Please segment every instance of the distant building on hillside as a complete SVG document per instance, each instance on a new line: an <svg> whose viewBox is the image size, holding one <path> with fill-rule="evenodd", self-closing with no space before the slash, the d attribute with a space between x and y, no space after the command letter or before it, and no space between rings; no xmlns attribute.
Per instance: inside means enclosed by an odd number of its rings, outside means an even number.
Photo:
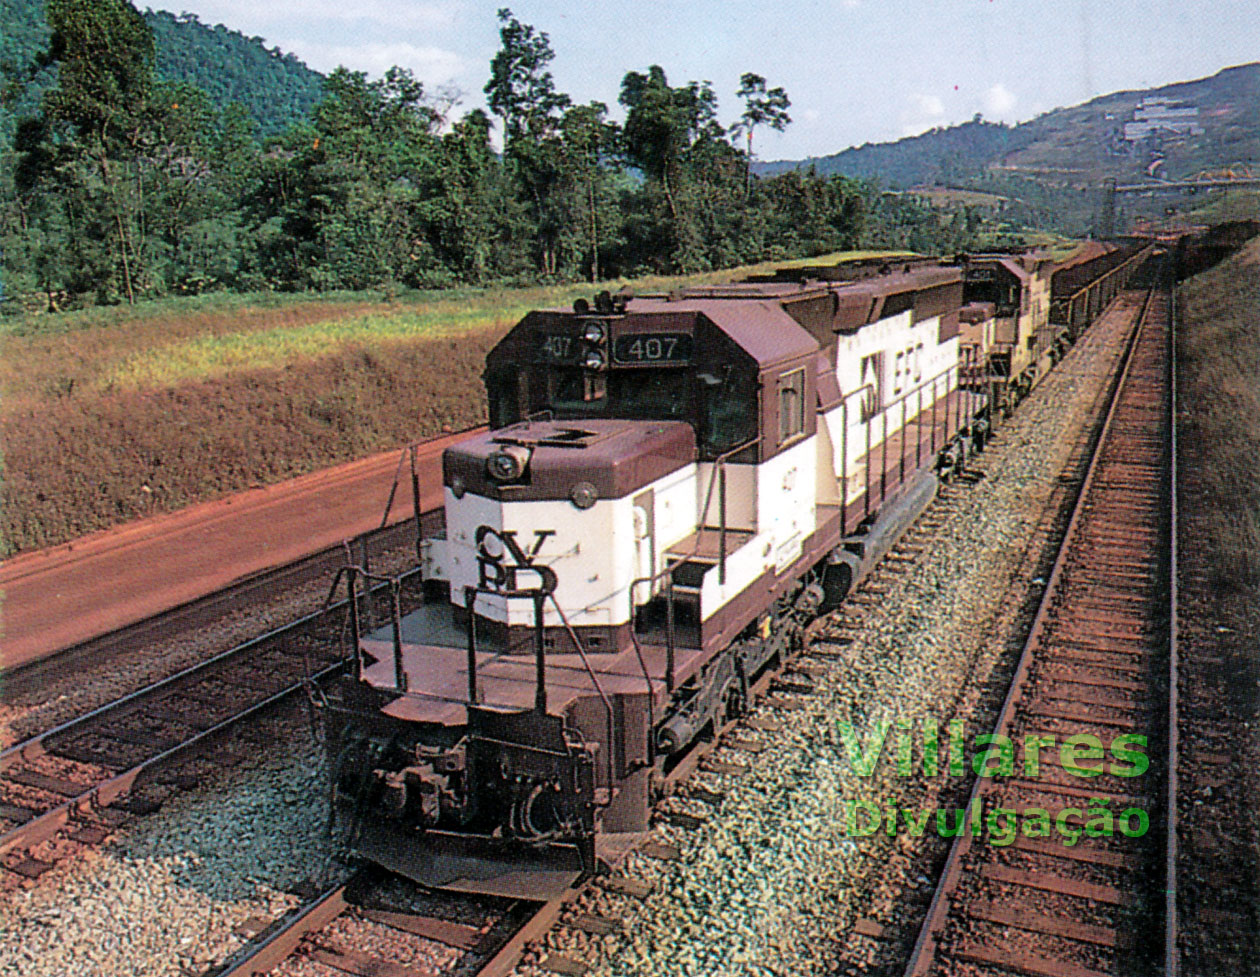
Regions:
<svg viewBox="0 0 1260 977"><path fill-rule="evenodd" d="M1124 125L1124 139L1128 141L1139 141L1154 133L1161 131L1193 135L1202 133L1204 128L1198 123L1199 107L1165 97L1149 97L1142 100L1134 110L1133 120Z"/></svg>

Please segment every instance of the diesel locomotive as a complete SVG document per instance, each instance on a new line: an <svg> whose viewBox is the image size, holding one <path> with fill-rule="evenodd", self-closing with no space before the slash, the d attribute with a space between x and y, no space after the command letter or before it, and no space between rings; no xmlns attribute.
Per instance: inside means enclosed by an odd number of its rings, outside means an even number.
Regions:
<svg viewBox="0 0 1260 977"><path fill-rule="evenodd" d="M443 460L444 527L420 544L424 601L376 629L354 627L350 672L321 697L336 816L352 852L430 886L541 899L610 864L648 827L653 803L693 747L745 711L759 687L800 648L807 621L837 604L933 498L941 472L958 467L984 440L990 409L988 352L959 356L968 265L909 259L790 269L758 280L636 297L621 293L526 315L488 355L485 372L490 428L446 450Z"/></svg>

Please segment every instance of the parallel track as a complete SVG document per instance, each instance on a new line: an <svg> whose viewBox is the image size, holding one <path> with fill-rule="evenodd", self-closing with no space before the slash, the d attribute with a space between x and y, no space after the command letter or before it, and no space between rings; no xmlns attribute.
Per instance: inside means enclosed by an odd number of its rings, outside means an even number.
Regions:
<svg viewBox="0 0 1260 977"><path fill-rule="evenodd" d="M391 973L400 977L421 977L432 972L428 967L411 968L361 947L382 939L378 928L360 942L355 938L363 926L382 923L380 914L363 908L347 892L364 885L365 873L310 895L303 905L278 921L224 965L209 972L206 977L250 977L270 973L289 958L309 958L351 974ZM395 912L389 915L387 938L405 958L410 941L445 943L465 951L457 969L484 977L501 977L514 969L527 947L538 942L558 922L593 933L609 933L621 927L619 920L565 913L566 905L579 898L584 886L548 903L518 903L504 910L501 926L495 926L495 935L463 933L436 917ZM757 687L762 694L773 692L763 703L789 712L796 707L790 694L808 694L812 675L829 668L836 653L825 650L827 641L804 648L798 657L777 671L763 676ZM759 752L756 731L782 729L780 721L763 719L743 724L732 723L710 743L701 743L669 778L680 789L691 772L709 762L710 751L718 745ZM543 953L534 960L543 970L579 975L587 969L582 961ZM657 808L657 820L688 828L699 827L704 820L669 810L667 804ZM657 858L678 858L679 852L649 841L642 852ZM752 769L718 762L713 767L727 774ZM697 799L720 804L721 797L701 790L691 795ZM930 534L931 526L926 519L916 528ZM629 892L634 895L635 880L629 880Z"/></svg>
<svg viewBox="0 0 1260 977"><path fill-rule="evenodd" d="M1176 650L1169 619L1175 597L1172 544L1171 327L1167 292L1152 290L1065 537L994 732L1016 744L1013 776L978 779L970 797L982 816L980 834L965 833L955 840L906 971L907 976L1020 974L1041 977L1100 977L1117 974L1175 974L1176 916L1175 880L1170 871L1176 834L1172 742L1162 738L1175 703L1164 699ZM1011 845L990 844L1006 819L996 815L997 833L986 822L992 811L1089 811L1093 797L1110 797L1112 837L1081 836L1071 845L1056 827L1047 838L1019 832ZM1069 735L1096 735L1106 748L1117 735L1147 735L1151 769L1140 776L1119 777L1108 771L1086 777L1067 769L1058 748ZM1150 827L1142 837L1125 837L1116 827L1127 808L1140 808L1150 816ZM1024 763L1026 736L1055 736L1056 748L1042 749L1037 773ZM1079 754L1079 768L1107 767L1114 755L1105 752L1101 760ZM1068 815L1065 826L1079 830L1092 816ZM1096 815L1095 830L1100 835L1106 822ZM1132 815L1125 823L1136 830L1141 821Z"/></svg>
<svg viewBox="0 0 1260 977"><path fill-rule="evenodd" d="M52 866L49 862L26 853L63 831L74 841L90 846L101 841L120 820L120 810L142 815L148 805L136 799L135 791L248 722L257 719L305 687L308 676L318 683L344 669L337 638L344 624L347 601L341 600L0 752L0 857L5 868L33 879ZM417 579L419 571L411 571L403 580Z"/></svg>

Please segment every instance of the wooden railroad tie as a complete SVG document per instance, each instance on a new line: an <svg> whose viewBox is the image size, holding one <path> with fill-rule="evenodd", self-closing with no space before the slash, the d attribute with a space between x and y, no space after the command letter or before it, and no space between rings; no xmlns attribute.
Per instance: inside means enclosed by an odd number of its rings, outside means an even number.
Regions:
<svg viewBox="0 0 1260 977"><path fill-rule="evenodd" d="M745 764L737 763L707 758L701 762L701 769L710 772L724 775L741 776L750 772L750 767Z"/></svg>
<svg viewBox="0 0 1260 977"><path fill-rule="evenodd" d="M588 972L588 966L581 961L555 953L550 953L540 961L539 966L548 971L568 977L581 977Z"/></svg>
<svg viewBox="0 0 1260 977"><path fill-rule="evenodd" d="M681 849L672 844L649 838L642 843L637 850L640 854L663 861L681 861Z"/></svg>
<svg viewBox="0 0 1260 977"><path fill-rule="evenodd" d="M662 821L672 825L690 830L697 830L705 825L705 818L683 812L670 811L657 812L657 817Z"/></svg>
<svg viewBox="0 0 1260 977"><path fill-rule="evenodd" d="M647 881L627 876L606 875L597 877L599 884L609 891L641 899L645 898L652 892L652 885Z"/></svg>
<svg viewBox="0 0 1260 977"><path fill-rule="evenodd" d="M766 745L763 741L756 739L733 736L723 741L723 746L744 752L758 754L762 752L766 749Z"/></svg>
<svg viewBox="0 0 1260 977"><path fill-rule="evenodd" d="M620 932L623 928L623 922L619 920L585 913L580 913L564 923L569 927L593 935L608 935Z"/></svg>

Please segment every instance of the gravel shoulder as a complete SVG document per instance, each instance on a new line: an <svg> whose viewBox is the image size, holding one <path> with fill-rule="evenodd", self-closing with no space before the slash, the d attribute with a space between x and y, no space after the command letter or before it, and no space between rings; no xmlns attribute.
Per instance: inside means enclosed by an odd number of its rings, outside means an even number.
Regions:
<svg viewBox="0 0 1260 977"><path fill-rule="evenodd" d="M1237 255L1183 284L1179 294L1179 525L1180 731L1183 747L1179 770L1180 918L1183 972L1207 977L1260 974L1260 819L1257 815L1254 779L1260 764L1260 553L1260 309L1260 241L1254 240Z"/></svg>
<svg viewBox="0 0 1260 977"><path fill-rule="evenodd" d="M280 749L265 756L260 753L203 781L199 790L174 795L157 813L124 828L98 850L58 865L32 888L0 893L0 974L27 977L80 974L98 977L184 977L226 957L245 942L231 930L253 916L275 917L299 903L287 890L301 881L345 870L333 864L322 831L326 809L322 757L300 712L258 727L258 741L278 744Z"/></svg>

